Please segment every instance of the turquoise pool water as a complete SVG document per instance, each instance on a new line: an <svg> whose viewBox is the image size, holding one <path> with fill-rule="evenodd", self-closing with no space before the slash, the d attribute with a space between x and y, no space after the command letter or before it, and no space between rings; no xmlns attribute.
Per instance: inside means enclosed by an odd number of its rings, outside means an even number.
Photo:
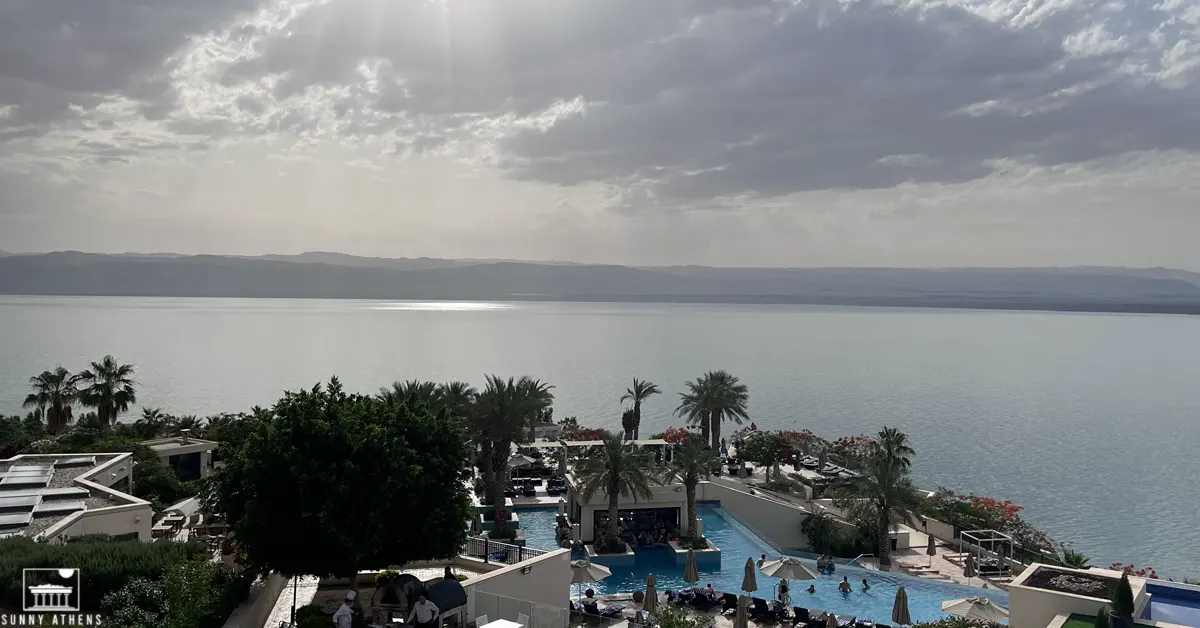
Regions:
<svg viewBox="0 0 1200 628"><path fill-rule="evenodd" d="M793 605L890 623L891 610L897 588L903 584L908 594L910 613L914 621L930 621L945 617L940 607L942 601L983 594L1007 608L1008 594L1001 591L988 591L943 581L937 581L841 565L833 576L824 576L814 581L791 583ZM717 591L739 593L746 559L766 554L768 558L779 555L780 551L747 528L719 506L700 503L698 510L707 537L723 551L721 569L701 569L699 586L711 583ZM612 575L601 582L590 585L599 594L629 592L644 588L647 575L653 571L660 591L688 586L682 579L683 565L676 566L672 554L664 548L643 548L638 551L634 568L612 568ZM520 509L521 526L531 547L554 548L554 509ZM778 581L759 572L757 576L757 597L772 598ZM844 575L854 584L853 593L839 593L836 587ZM861 582L865 577L872 589L863 592ZM806 592L808 584L815 584L816 591L813 595Z"/></svg>

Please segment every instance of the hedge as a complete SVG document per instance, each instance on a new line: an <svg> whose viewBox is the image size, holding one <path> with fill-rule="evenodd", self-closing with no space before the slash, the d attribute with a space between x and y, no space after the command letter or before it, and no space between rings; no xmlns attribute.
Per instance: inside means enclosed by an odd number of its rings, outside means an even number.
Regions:
<svg viewBox="0 0 1200 628"><path fill-rule="evenodd" d="M163 576L169 566L190 559L206 559L209 554L205 545L197 543L144 543L136 540L120 541L95 536L72 540L65 544L35 542L28 538L11 538L0 541L0 608L17 609L22 607L23 595L21 588L23 568L68 568L80 570L81 612L99 612L104 595L119 589L129 581L138 578L157 580Z"/></svg>

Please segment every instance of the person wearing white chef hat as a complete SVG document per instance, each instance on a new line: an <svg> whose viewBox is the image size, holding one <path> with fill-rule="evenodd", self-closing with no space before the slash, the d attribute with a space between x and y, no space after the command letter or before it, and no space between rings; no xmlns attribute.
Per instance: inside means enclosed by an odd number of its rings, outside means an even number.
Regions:
<svg viewBox="0 0 1200 628"><path fill-rule="evenodd" d="M339 607L332 617L333 622L336 628L351 628L352 624L353 614L352 604L356 596L356 592L352 590L347 592L344 602Z"/></svg>

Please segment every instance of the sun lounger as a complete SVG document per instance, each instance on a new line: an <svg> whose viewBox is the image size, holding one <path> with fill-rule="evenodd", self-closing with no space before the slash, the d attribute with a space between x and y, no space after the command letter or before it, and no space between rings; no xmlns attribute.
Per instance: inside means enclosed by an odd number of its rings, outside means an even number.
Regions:
<svg viewBox="0 0 1200 628"><path fill-rule="evenodd" d="M838 625L840 627L847 627L852 626L855 622L857 616L841 615L836 616Z"/></svg>
<svg viewBox="0 0 1200 628"><path fill-rule="evenodd" d="M810 615L807 625L808 628L825 628L828 621L828 613L819 610L816 615Z"/></svg>
<svg viewBox="0 0 1200 628"><path fill-rule="evenodd" d="M738 596L730 593L726 593L722 595L722 614L728 613L732 611L736 611L738 600Z"/></svg>
<svg viewBox="0 0 1200 628"><path fill-rule="evenodd" d="M810 615L808 609L796 606L793 609L793 617L792 624L793 628L799 624L807 624L810 618Z"/></svg>
<svg viewBox="0 0 1200 628"><path fill-rule="evenodd" d="M779 620L779 613L770 607L764 599L760 598L752 598L752 606L750 610L750 617L756 621L771 622L775 622Z"/></svg>

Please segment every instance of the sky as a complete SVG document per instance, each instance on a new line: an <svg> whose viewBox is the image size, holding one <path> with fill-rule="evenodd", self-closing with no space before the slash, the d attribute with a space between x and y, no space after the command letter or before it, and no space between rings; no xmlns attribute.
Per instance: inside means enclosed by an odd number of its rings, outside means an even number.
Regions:
<svg viewBox="0 0 1200 628"><path fill-rule="evenodd" d="M251 254L323 250L370 256L538 259L615 263L762 266L1005 266L1093 264L1200 268L1200 0L62 0L0 0L0 251L63 250Z"/></svg>

